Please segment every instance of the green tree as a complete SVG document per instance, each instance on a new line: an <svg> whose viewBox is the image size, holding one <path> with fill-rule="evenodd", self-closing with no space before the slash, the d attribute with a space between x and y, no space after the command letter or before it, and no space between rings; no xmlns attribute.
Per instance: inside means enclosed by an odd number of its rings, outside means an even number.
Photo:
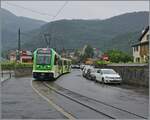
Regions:
<svg viewBox="0 0 150 120"><path fill-rule="evenodd" d="M108 54L110 61L110 62L117 63L121 62L125 63L133 61L133 60L132 56L131 56L124 52L117 50L110 50L106 52Z"/></svg>
<svg viewBox="0 0 150 120"><path fill-rule="evenodd" d="M84 56L87 58L92 58L94 54L94 52L93 48L89 45L87 45L87 48L86 46Z"/></svg>
<svg viewBox="0 0 150 120"><path fill-rule="evenodd" d="M84 61L88 58L93 58L94 54L94 52L93 48L89 45L86 46L88 47L86 47L83 55L81 55L80 59L81 57L81 61Z"/></svg>
<svg viewBox="0 0 150 120"><path fill-rule="evenodd" d="M80 50L79 49L75 49L75 53L74 54L76 57L80 57Z"/></svg>

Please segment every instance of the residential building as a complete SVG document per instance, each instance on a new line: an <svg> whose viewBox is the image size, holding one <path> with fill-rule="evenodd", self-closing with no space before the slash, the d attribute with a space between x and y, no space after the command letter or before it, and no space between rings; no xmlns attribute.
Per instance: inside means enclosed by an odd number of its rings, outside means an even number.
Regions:
<svg viewBox="0 0 150 120"><path fill-rule="evenodd" d="M18 60L22 63L32 63L32 52L30 51L21 50L20 53L20 60ZM11 51L9 54L9 60L12 61L17 61L17 50L15 51Z"/></svg>
<svg viewBox="0 0 150 120"><path fill-rule="evenodd" d="M32 63L32 52L30 51L21 51L20 60L21 63Z"/></svg>
<svg viewBox="0 0 150 120"><path fill-rule="evenodd" d="M12 61L16 61L16 51L10 51L9 54L9 60Z"/></svg>
<svg viewBox="0 0 150 120"><path fill-rule="evenodd" d="M149 26L145 28L140 37L137 43L132 45L133 51L134 62L138 62L141 63L148 62L149 58Z"/></svg>
<svg viewBox="0 0 150 120"><path fill-rule="evenodd" d="M109 57L105 52L101 57L100 59L104 61L109 61Z"/></svg>

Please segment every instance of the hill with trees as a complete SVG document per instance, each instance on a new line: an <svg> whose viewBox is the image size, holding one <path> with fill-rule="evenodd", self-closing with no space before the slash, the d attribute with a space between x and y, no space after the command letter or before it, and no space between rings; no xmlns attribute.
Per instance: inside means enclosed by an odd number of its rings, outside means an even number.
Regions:
<svg viewBox="0 0 150 120"><path fill-rule="evenodd" d="M25 17L17 16L9 11L2 8L1 9L1 23L2 27L1 25L2 31L2 49L4 50L8 50L16 47L17 46L18 32L19 27L21 30L21 32L28 32L33 30L38 29L43 25L47 23L45 21L37 20ZM21 41L24 42L26 41Z"/></svg>
<svg viewBox="0 0 150 120"><path fill-rule="evenodd" d="M27 49L32 50L39 47L46 47L47 45L44 39L44 34L50 34L51 40L51 47L59 49L67 48L66 49L78 48L82 48L85 44L89 44L93 47L98 48L102 51L106 51L106 50L115 48L126 52L131 53L132 50L131 45L133 41L137 41L140 35L141 35L141 31L148 25L148 21L149 13L147 12L135 12L131 13L128 13L113 17L108 19L102 20L65 20L67 19L55 21L43 25L39 28L26 33L26 35L21 37L22 45L22 49ZM7 49L17 48L17 44L15 43L14 43L10 45L12 46L8 46ZM9 41L12 43L10 38Z"/></svg>
<svg viewBox="0 0 150 120"><path fill-rule="evenodd" d="M28 42L24 44L24 48L28 48L29 49L34 46L35 48L38 47L42 47L46 46L46 44L43 37L43 34L47 33L51 34L51 47L54 47L59 49L66 48L70 49L71 48L78 48L82 47L86 44L90 44L92 46L100 49L104 51L108 49L113 49L114 47L118 49L120 49L126 52L131 53L131 46L132 42L138 40L138 38L141 34L141 32L148 24L148 12L135 12L133 13L129 13L118 16L113 17L109 19L103 20L62 20L56 21L46 24L43 26L37 31L36 30L37 35L34 34L34 37L30 38L25 41L31 41L33 42Z"/></svg>

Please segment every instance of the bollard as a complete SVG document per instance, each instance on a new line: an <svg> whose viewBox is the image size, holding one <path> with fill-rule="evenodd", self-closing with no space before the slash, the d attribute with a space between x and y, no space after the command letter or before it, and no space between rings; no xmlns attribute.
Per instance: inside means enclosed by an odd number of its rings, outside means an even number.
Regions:
<svg viewBox="0 0 150 120"><path fill-rule="evenodd" d="M11 70L9 70L9 74L10 76L9 77L11 78Z"/></svg>
<svg viewBox="0 0 150 120"><path fill-rule="evenodd" d="M2 79L3 77L3 69L1 73Z"/></svg>

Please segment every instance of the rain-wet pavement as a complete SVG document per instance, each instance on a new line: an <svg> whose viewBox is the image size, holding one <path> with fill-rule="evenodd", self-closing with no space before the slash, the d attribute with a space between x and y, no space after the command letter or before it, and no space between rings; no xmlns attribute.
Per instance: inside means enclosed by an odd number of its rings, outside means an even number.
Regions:
<svg viewBox="0 0 150 120"><path fill-rule="evenodd" d="M149 103L148 89L140 88L133 87L124 85L116 85L118 86L106 85L93 82L95 81L86 80L86 79L82 77L82 72L79 70L74 70L69 74L67 74L62 76L55 81L54 82L59 85L72 91L74 91L88 97L96 99L117 107L142 116L148 118L148 101ZM13 119L22 118L33 118L38 119L38 118L42 119L46 118L50 119L51 118L64 118L64 116L56 110L40 97L33 91L30 85L30 80L32 80L32 77L26 77L24 78L12 79L8 81L2 85L2 118L15 118ZM75 115L80 117L81 118L92 118L89 116L93 114L97 115L94 113L90 114L90 111L85 113L86 109L73 103L68 100L67 100L61 96L55 94L51 94L51 96L56 103L67 110L71 112ZM92 119L97 118L101 118L103 117L97 116L96 116Z"/></svg>
<svg viewBox="0 0 150 120"><path fill-rule="evenodd" d="M106 103L117 107L128 111L142 116L148 118L149 98L148 92L149 90L145 88L133 87L125 85L106 85L94 82L86 79L82 77L82 72L79 70L74 70L69 74L65 75L61 77L61 79L56 80L55 83L57 83L59 85L72 91L74 91L88 97L96 99L102 101Z"/></svg>
<svg viewBox="0 0 150 120"><path fill-rule="evenodd" d="M72 116L73 116L74 119L109 119L110 117L105 114L103 114L99 112L97 112L89 108L88 107L78 103L59 94L58 94L44 85L43 82L39 81L35 80L37 81L33 81L33 84L34 88L35 88L43 95L47 98L54 102L56 104L60 107L63 108L64 111L68 113ZM47 82L50 84L51 84L51 82Z"/></svg>
<svg viewBox="0 0 150 120"><path fill-rule="evenodd" d="M31 77L27 77L23 78L16 78L18 79L12 78L12 79L7 81L2 84L2 89L1 87L2 93L1 98L2 102L0 103L2 103L1 108L2 106L2 118L5 119L65 119L66 117L56 110L47 102L37 94L34 92L30 84Z"/></svg>

